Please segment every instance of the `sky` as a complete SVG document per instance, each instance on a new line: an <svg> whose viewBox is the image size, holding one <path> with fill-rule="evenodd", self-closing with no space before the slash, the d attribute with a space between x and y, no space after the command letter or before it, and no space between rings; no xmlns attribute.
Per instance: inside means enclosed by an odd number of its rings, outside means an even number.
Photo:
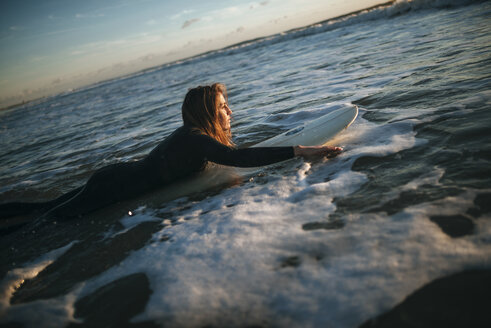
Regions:
<svg viewBox="0 0 491 328"><path fill-rule="evenodd" d="M1 0L0 4L0 108L41 97L51 95L192 56L254 38L270 35L298 27L304 26L385 2L383 0L207 0Z"/></svg>

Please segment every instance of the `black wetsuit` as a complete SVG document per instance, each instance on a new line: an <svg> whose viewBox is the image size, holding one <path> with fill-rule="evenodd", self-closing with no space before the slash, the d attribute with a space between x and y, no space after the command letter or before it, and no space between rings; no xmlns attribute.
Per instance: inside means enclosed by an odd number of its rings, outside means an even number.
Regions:
<svg viewBox="0 0 491 328"><path fill-rule="evenodd" d="M129 199L182 178L189 176L202 170L208 161L230 166L245 167L252 167L266 165L292 158L294 154L293 147L263 147L239 149L226 146L213 139L194 130L187 126L181 126L150 152L148 156L139 161L115 164L104 167L98 170L90 177L85 186L81 187L50 202L40 203L38 207L43 209L52 208L48 213L58 218L65 218L81 215L116 202ZM0 218L14 214L21 214L23 205L26 212L35 208L35 204L21 203L0 204Z"/></svg>

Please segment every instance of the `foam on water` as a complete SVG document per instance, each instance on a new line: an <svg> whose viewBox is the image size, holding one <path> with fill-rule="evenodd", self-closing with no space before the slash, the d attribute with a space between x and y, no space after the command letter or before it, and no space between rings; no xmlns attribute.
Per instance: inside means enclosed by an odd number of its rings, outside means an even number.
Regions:
<svg viewBox="0 0 491 328"><path fill-rule="evenodd" d="M21 322L28 327L43 327L63 326L73 319L73 304L76 300L72 295L68 295L53 299L39 301L21 304L11 305L10 300L14 292L27 280L35 277L48 266L72 247L78 241L74 241L65 246L51 251L38 259L21 267L15 269L8 272L0 284L0 323L7 323L13 321Z"/></svg>

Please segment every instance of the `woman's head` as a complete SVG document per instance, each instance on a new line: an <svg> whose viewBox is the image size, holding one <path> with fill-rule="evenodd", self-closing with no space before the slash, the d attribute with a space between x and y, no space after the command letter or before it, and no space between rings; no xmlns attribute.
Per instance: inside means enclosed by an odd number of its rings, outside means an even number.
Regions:
<svg viewBox="0 0 491 328"><path fill-rule="evenodd" d="M231 110L228 108L227 95L225 84L216 83L210 86L200 86L189 90L185 97L182 107L182 116L184 124L195 128L226 145L232 146L230 126L230 118Z"/></svg>

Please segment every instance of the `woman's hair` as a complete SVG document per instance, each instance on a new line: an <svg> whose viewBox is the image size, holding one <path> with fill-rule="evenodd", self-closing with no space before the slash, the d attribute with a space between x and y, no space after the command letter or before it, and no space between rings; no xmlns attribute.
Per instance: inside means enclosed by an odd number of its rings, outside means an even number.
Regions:
<svg viewBox="0 0 491 328"><path fill-rule="evenodd" d="M190 126L211 137L223 144L230 146L234 145L231 139L231 134L229 130L224 130L219 120L217 104L217 96L221 93L226 100L228 99L225 84L216 83L209 86L199 86L189 90L185 97L182 107L182 116L184 124Z"/></svg>

